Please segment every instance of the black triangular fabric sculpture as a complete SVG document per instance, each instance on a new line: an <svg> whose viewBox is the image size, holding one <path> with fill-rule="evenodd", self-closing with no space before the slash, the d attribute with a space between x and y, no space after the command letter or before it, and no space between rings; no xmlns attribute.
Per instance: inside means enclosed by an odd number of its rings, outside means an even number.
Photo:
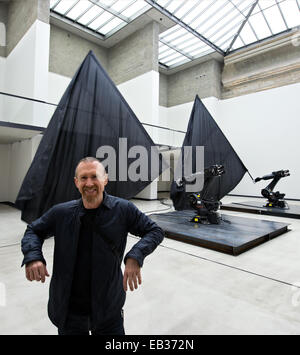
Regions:
<svg viewBox="0 0 300 355"><path fill-rule="evenodd" d="M181 158L183 162L183 148L187 146L195 147L200 146L204 146L204 167L206 168L212 165L223 165L226 173L216 178L202 197L203 198L213 198L216 200L220 200L228 193L235 188L247 171L247 169L213 118L197 95L195 99L188 126L187 130L181 150ZM189 204L188 196L190 193L186 192L182 187L178 187L173 180L171 188L171 197L177 196L177 203L175 208L179 210L191 208ZM193 161L192 173L196 173L196 163ZM181 168L184 169L184 161Z"/></svg>
<svg viewBox="0 0 300 355"><path fill-rule="evenodd" d="M75 199L80 196L73 182L74 172L76 165L81 158L88 156L95 156L99 146L111 146L116 152L116 181L109 180L106 190L109 194L128 199L133 197L147 186L155 178L162 172L162 163L155 174L151 176L150 157L150 151L152 146L153 153L158 155L158 151L150 137L138 119L96 58L93 52L89 52L68 87L51 119L42 139L32 163L23 182L16 201L16 206L22 210L22 219L28 223L36 219L55 204ZM146 181L125 181L126 177L118 181L119 171L119 146L121 137L127 138L126 147L122 146L122 158L128 166L135 159L125 157L132 146L142 146L148 154L149 159L147 164L148 172Z"/></svg>

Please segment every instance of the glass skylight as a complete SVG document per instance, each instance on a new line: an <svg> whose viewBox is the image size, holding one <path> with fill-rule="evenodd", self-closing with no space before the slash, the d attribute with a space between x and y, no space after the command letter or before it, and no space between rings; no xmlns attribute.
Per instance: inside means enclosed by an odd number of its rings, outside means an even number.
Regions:
<svg viewBox="0 0 300 355"><path fill-rule="evenodd" d="M300 25L300 0L50 0L51 12L59 16L62 20L65 19L91 30L106 39L152 7L163 13L174 20L174 26L159 35L159 61L163 66L171 68L216 51L224 55L232 51L285 31Z"/></svg>
<svg viewBox="0 0 300 355"><path fill-rule="evenodd" d="M277 34L300 25L300 7L299 0L181 0L156 0L151 2L169 12L171 16L175 16L178 20L177 25L166 31L160 35L160 40L164 42L164 47L160 47L160 51L164 51L164 56L159 57L160 63L171 68L178 65L179 61L175 63L172 59L172 53L168 54L165 47L176 49L177 53L182 55L186 58L182 62L190 61L218 49L219 52L224 54L228 53L232 50L240 48ZM193 36L195 41L190 40ZM191 30L197 32L192 34Z"/></svg>
<svg viewBox="0 0 300 355"><path fill-rule="evenodd" d="M101 34L104 38L108 38L117 31L151 8L152 7L143 0L50 0L50 10L57 15L63 20L64 19L69 20L95 32Z"/></svg>

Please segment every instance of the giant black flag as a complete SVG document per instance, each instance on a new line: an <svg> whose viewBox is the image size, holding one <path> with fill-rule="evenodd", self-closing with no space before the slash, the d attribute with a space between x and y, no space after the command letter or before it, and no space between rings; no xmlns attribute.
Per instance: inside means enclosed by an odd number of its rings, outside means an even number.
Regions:
<svg viewBox="0 0 300 355"><path fill-rule="evenodd" d="M22 210L22 219L28 223L37 218L55 204L78 198L80 196L73 183L74 171L79 160L87 156L95 156L100 147L109 147L108 153L116 151L115 182L109 175L109 182L106 188L107 193L124 198L130 199L146 187L155 178L162 172L162 165L158 168L151 166L150 152L152 149L152 155L158 155L158 150L138 119L96 58L90 51L70 83L50 121L19 192L15 205ZM144 162L143 179L132 181L127 177L127 168L139 158ZM132 147L143 147L142 158L138 153L138 149L127 155ZM120 178L120 162L125 170ZM135 164L135 170L142 169ZM107 158L106 154L101 158ZM113 153L111 157L113 162Z"/></svg>
<svg viewBox="0 0 300 355"><path fill-rule="evenodd" d="M206 168L212 165L223 165L225 170L225 174L215 178L212 183L202 196L203 198L220 200L228 193L235 188L247 171L243 163L213 118L197 95L195 99L187 130L181 150L182 165L177 168L182 169L181 176L184 176L184 166L183 151L184 147L190 146L194 148L197 146L204 146L204 167ZM177 204L174 208L178 209L184 209L189 208L188 194L183 187L178 187L174 181L171 187L171 196L174 202L174 196L176 196ZM196 173L196 162L192 160L192 173Z"/></svg>

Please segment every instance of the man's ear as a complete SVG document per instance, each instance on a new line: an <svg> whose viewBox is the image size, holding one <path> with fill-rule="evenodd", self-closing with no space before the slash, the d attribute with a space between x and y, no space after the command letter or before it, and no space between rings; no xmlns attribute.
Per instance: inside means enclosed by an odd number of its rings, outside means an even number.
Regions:
<svg viewBox="0 0 300 355"><path fill-rule="evenodd" d="M108 183L108 174L105 174L104 186L106 186Z"/></svg>
<svg viewBox="0 0 300 355"><path fill-rule="evenodd" d="M74 178L74 182L78 190L78 180L76 176Z"/></svg>

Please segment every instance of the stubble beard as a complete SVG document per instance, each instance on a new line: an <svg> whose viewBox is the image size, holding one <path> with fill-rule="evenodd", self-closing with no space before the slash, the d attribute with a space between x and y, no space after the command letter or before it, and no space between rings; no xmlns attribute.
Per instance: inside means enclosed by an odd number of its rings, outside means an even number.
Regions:
<svg viewBox="0 0 300 355"><path fill-rule="evenodd" d="M90 204L96 203L98 200L100 196L99 197L100 193L99 195L99 189L95 187L93 189L95 189L95 194L91 195L85 191L90 191L91 189L83 189L83 198Z"/></svg>

